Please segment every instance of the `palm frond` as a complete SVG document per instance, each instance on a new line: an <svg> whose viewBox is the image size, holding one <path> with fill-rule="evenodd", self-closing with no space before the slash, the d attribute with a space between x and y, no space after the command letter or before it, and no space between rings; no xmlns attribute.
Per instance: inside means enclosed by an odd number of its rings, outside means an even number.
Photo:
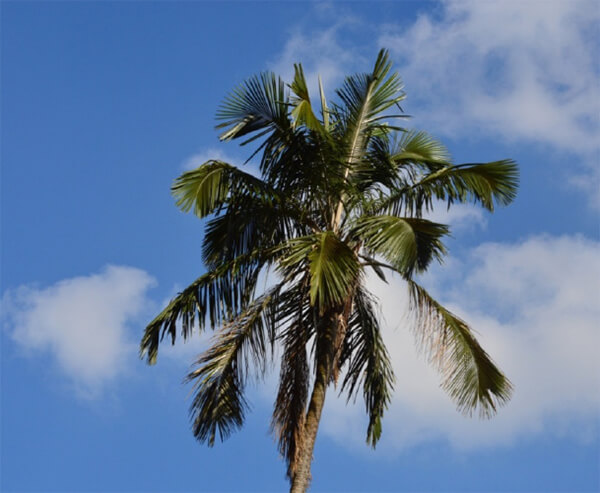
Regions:
<svg viewBox="0 0 600 493"><path fill-rule="evenodd" d="M381 200L375 210L379 211L388 210L395 214L413 214L420 215L423 210L432 210L434 199L446 201L449 207L454 203L464 203L471 202L480 204L489 211L493 211L496 204L507 205L515 198L518 188L519 174L517 165L512 159L493 162L457 165L447 165L414 180L414 182L391 190L388 196Z"/></svg>
<svg viewBox="0 0 600 493"><path fill-rule="evenodd" d="M411 164L431 170L435 170L447 164L450 159L450 155L446 147L440 142L424 131L411 130L402 134L401 138L396 142L390 150L390 159L398 166L404 166Z"/></svg>
<svg viewBox="0 0 600 493"><path fill-rule="evenodd" d="M490 211L494 211L494 204L507 205L515 199L518 188L519 174L517 164L512 160L502 160L493 162L466 164L445 167L427 176L412 186L415 191L428 194L442 200L447 200L448 204L455 202L465 203L469 201L477 202Z"/></svg>
<svg viewBox="0 0 600 493"><path fill-rule="evenodd" d="M385 135L389 131L385 123L380 123L379 118L384 111L393 105L397 104L406 96L401 92L402 83L397 73L390 74L391 64L387 50L380 50L372 74L357 74L353 76L347 77L342 87L335 92L342 102L342 106L335 105L335 113L340 120L340 124L336 126L336 131L340 133L340 139L343 144L344 165L345 169L344 174L346 179L355 172L356 166L366 155L370 138ZM331 223L334 230L338 230L342 216L344 196L340 198Z"/></svg>
<svg viewBox="0 0 600 493"><path fill-rule="evenodd" d="M195 382L194 387L195 396L190 407L190 413L194 436L200 441L212 446L218 433L221 440L227 438L231 432L243 425L245 411L248 406L243 394L245 383L251 361L264 371L269 347L273 345L275 329L272 323L273 317L269 310L271 304L276 304L276 299L281 288L281 283L256 300L241 314L221 329L216 335L209 350L202 354L196 362L197 368L188 374L186 381Z"/></svg>
<svg viewBox="0 0 600 493"><path fill-rule="evenodd" d="M384 258L405 277L410 277L414 271L419 272L425 271L433 259L441 261L446 252L441 238L449 233L448 226L423 219L413 218L404 218L393 216L383 215L381 216L364 216L358 219L354 228L350 234L363 243L365 249Z"/></svg>
<svg viewBox="0 0 600 493"><path fill-rule="evenodd" d="M456 403L458 410L465 414L470 415L478 409L480 417L490 417L497 411L497 407L505 403L510 399L513 387L510 381L495 365L488 355L478 343L467 324L442 306L427 293L425 289L414 282L408 281L412 312L416 315L415 332L418 345L440 371L443 378L442 387Z"/></svg>
<svg viewBox="0 0 600 493"><path fill-rule="evenodd" d="M390 402L395 378L389 356L381 335L378 316L376 312L376 302L365 290L358 288L354 298L354 309L348 324L348 329L342 358L342 362L348 361L348 365L340 392L347 391L348 401L355 396L359 386L363 385L363 394L367 413L369 417L369 423L367 431L367 443L374 447L381 436L383 415Z"/></svg>
<svg viewBox="0 0 600 493"><path fill-rule="evenodd" d="M300 293L296 303L294 319L281 336L283 348L279 386L271 425L271 429L277 439L280 452L286 460L288 466L287 475L291 479L296 471L296 466L301 452L310 378L306 346L311 335L312 315L310 307L303 301L307 298Z"/></svg>
<svg viewBox="0 0 600 493"><path fill-rule="evenodd" d="M207 223L202 244L202 256L205 263L213 269L240 256L246 255L255 250L269 250L284 242L290 237L306 233L310 230L308 226L299 222L303 220L298 215L298 211L278 204L274 205L257 200L250 197L244 197L236 200L235 207L229 207L227 213L212 219Z"/></svg>
<svg viewBox="0 0 600 493"><path fill-rule="evenodd" d="M325 232L320 235L320 241L308 255L311 277L311 286L310 293L311 303L319 308L321 312L330 307L344 301L350 292L358 275L360 268L356 255L346 244L342 242L331 232Z"/></svg>
<svg viewBox="0 0 600 493"><path fill-rule="evenodd" d="M249 255L245 255L223 264L214 270L201 276L176 296L146 328L140 344L140 356L147 359L148 364L154 364L157 358L159 344L168 333L174 345L177 335L177 321L181 322L181 335L185 341L191 336L196 322L199 330L203 331L208 321L211 328L215 328L229 318L244 310L250 300L255 288L259 273L269 256L268 252L256 251Z"/></svg>
<svg viewBox="0 0 600 493"><path fill-rule="evenodd" d="M348 127L352 129L354 135L351 140L357 140L356 134L364 133L365 126L378 120L382 112L403 100L406 95L402 92L403 84L397 72L390 73L392 65L387 50L380 50L373 71L369 74L359 74L347 77L342 87L335 92L343 103Z"/></svg>

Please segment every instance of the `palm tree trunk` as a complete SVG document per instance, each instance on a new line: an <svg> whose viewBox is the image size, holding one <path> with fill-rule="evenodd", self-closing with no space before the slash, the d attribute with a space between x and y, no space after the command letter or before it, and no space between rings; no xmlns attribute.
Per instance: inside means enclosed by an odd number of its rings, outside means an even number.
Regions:
<svg viewBox="0 0 600 493"><path fill-rule="evenodd" d="M317 345L317 368L314 385L304 425L299 454L291 482L290 493L303 493L307 491L311 480L311 465L313 457L313 452L327 389L334 376L335 366L340 348L337 346L343 344L343 338L340 333L345 330L349 313L346 308L348 303L344 304L328 311L320 317Z"/></svg>
<svg viewBox="0 0 600 493"><path fill-rule="evenodd" d="M304 427L301 449L295 474L293 475L290 493L303 493L307 491L311 480L311 475L310 471L313 454L318 428L325 399L327 387L331 377L331 373L330 364L319 366L317 373Z"/></svg>

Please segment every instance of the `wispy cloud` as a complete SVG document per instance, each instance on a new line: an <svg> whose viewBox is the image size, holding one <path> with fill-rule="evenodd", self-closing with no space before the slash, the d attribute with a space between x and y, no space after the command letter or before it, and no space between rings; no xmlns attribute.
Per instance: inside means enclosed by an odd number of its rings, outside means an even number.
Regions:
<svg viewBox="0 0 600 493"><path fill-rule="evenodd" d="M99 273L62 280L48 287L24 286L5 292L2 301L4 316L4 325L15 342L25 351L33 354L46 353L50 355L66 378L73 384L81 396L92 397L98 395L107 383L113 380L127 369L127 361L135 358L137 343L130 332L132 325L148 306L146 291L156 284L154 279L143 270L122 266L108 266Z"/></svg>
<svg viewBox="0 0 600 493"><path fill-rule="evenodd" d="M474 327L483 346L512 380L516 390L512 401L491 420L470 419L458 414L450 400L439 387L439 376L417 354L404 317L407 301L405 286L397 279L386 285L373 281L373 289L381 301L386 322L384 336L393 360L397 381L393 402L384 420L383 450L400 449L436 439L447 440L456 447L469 449L488 445L509 444L520 438L540 433L553 433L591 439L597 432L597 417L600 410L600 370L595 353L600 345L598 326L600 315L600 244L580 237L536 237L519 244L486 243L426 281L438 298ZM324 430L335 438L346 441L353 436L362 445L364 414L362 402L348 407L342 399L331 399L324 414Z"/></svg>
<svg viewBox="0 0 600 493"><path fill-rule="evenodd" d="M481 207L467 204L454 204L449 210L444 202L438 201L434 206L433 210L425 214L426 218L432 221L450 225L453 231L467 231L480 228L484 229L488 223Z"/></svg>
<svg viewBox="0 0 600 493"><path fill-rule="evenodd" d="M283 47L281 54L275 58L273 62L269 64L269 68L289 82L293 77L295 63L302 63L311 96L316 100L318 99L318 76L320 75L325 91L329 94L343 79L349 72L358 68L363 69L365 65L369 65L371 60L365 59L358 50L347 48L341 39L345 31L360 23L360 21L350 16L343 16L327 27L308 31L298 28L294 30Z"/></svg>
<svg viewBox="0 0 600 493"><path fill-rule="evenodd" d="M506 139L537 143L552 149L575 154L587 169L583 180L580 175L572 180L595 194L598 182L597 172L600 128L600 93L598 55L600 9L595 1L493 2L448 0L444 2L441 15L423 14L409 29L387 26L379 39L380 45L389 47L398 61L409 92L409 104L417 110L419 122L439 134L462 136L469 133L500 136ZM590 175L595 186L589 186Z"/></svg>

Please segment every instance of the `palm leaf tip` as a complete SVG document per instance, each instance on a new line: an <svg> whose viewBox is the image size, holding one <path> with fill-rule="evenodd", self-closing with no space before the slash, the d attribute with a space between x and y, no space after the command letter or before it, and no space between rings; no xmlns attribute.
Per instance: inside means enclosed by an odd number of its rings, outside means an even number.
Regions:
<svg viewBox="0 0 600 493"><path fill-rule="evenodd" d="M208 376L204 376L197 386L196 394L190 407L189 412L192 423L193 433L197 440L210 446L214 445L218 433L220 441L224 441L233 432L242 427L245 417L245 413L249 406L243 395L243 388L233 372L221 375L216 380ZM188 375L188 381L203 377L197 369Z"/></svg>
<svg viewBox="0 0 600 493"><path fill-rule="evenodd" d="M198 368L189 373L184 382L194 382L194 390L195 394L189 410L193 433L197 440L210 446L214 445L217 434L222 442L234 431L242 426L248 405L243 395L244 383L237 364L235 340L216 342L216 343L197 360L196 364Z"/></svg>
<svg viewBox="0 0 600 493"><path fill-rule="evenodd" d="M281 78L270 72L266 72L256 76L252 77L231 92L224 101L217 112L217 119L223 121L215 128L226 129L219 137L221 141L226 141L254 134L245 143L253 141L263 135L265 130L281 129L286 130L290 127L287 113L288 97L286 86Z"/></svg>
<svg viewBox="0 0 600 493"><path fill-rule="evenodd" d="M485 163L465 164L448 168L447 177L452 190L448 196L450 202L456 200L464 202L470 199L475 202L480 202L488 211L493 211L495 204L504 206L509 204L516 198L519 182L519 171L517 163L510 159Z"/></svg>
<svg viewBox="0 0 600 493"><path fill-rule="evenodd" d="M153 322L148 325L142 338L140 346L139 355L141 359L146 359L147 364L154 365L157 360L159 341L159 335L160 327L155 327Z"/></svg>
<svg viewBox="0 0 600 493"><path fill-rule="evenodd" d="M188 212L193 209L194 212L198 217L203 218L212 212L223 203L229 192L229 184L227 178L227 171L232 167L224 162L211 160L197 168L186 172L176 179L171 189L172 193L176 200L176 205L184 212Z"/></svg>
<svg viewBox="0 0 600 493"><path fill-rule="evenodd" d="M470 416L477 412L481 418L490 418L496 413L498 408L510 400L513 390L512 383L497 367L475 338L468 325L437 302L420 286L409 280L410 304L412 312L416 315L414 330L420 348L440 371L442 376L442 387L454 402L461 413Z"/></svg>

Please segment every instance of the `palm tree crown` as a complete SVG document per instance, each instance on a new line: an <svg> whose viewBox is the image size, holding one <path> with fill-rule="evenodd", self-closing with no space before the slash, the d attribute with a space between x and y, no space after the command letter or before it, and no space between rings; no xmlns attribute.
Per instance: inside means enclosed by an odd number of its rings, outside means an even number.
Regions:
<svg viewBox="0 0 600 493"><path fill-rule="evenodd" d="M190 411L194 436L210 445L242 425L247 407L243 387L250 376L263 374L278 345L281 349L280 379L271 426L287 464L293 491L303 491L308 485L312 451L327 387L334 382L349 399L362 392L368 417L367 442L374 447L381 435L383 414L390 401L394 378L392 367L381 333L376 301L365 285L369 269L385 280L385 272L397 273L408 285L417 343L442 374L442 385L462 413L489 416L510 397L512 386L478 343L468 325L434 300L414 278L436 260L441 261L446 253L443 241L450 228L422 217L442 200L448 205L473 201L491 211L496 204L510 204L517 191L518 167L512 160L453 165L444 146L424 132L411 131L389 123L405 116L398 104L404 99L401 80L392 70L387 51L381 50L371 73L348 76L336 93L336 102L327 104L320 81L320 112L312 104L301 64L296 66L293 82L287 85L271 72L248 79L225 99L217 114L222 140L242 139L242 144L258 143L251 157L260 156L260 178L220 160L211 160L179 177L171 188L180 209L208 219L201 252L208 271L177 295L147 327L141 343L141 355L151 364L156 361L160 341L168 334L173 344L179 334L187 340L195 328L217 330L210 348L199 357L187 380L194 382L195 392ZM274 281L260 293L258 278L269 270Z"/></svg>

